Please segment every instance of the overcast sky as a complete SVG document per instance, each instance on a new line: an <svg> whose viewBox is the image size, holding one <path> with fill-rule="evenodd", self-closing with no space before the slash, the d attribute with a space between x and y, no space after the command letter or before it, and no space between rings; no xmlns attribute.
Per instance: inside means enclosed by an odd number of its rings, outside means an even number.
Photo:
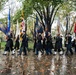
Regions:
<svg viewBox="0 0 76 75"><path fill-rule="evenodd" d="M17 0L8 0L10 1L6 3L3 9L3 10L0 11L0 18L2 18L8 15L9 8L10 6L11 11L10 11L13 16L15 12L15 11L20 8L21 4L20 2L17 2Z"/></svg>

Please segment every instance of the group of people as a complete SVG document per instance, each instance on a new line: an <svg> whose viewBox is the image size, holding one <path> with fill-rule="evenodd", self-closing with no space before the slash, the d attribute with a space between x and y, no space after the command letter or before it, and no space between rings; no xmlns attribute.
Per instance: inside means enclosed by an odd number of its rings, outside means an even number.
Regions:
<svg viewBox="0 0 76 75"><path fill-rule="evenodd" d="M24 55L27 55L27 51L26 50L28 46L28 39L25 33L25 31L23 31L22 41L21 42L21 46L20 43L20 39L19 34L16 38L15 40L15 44L14 46L13 40L11 36L11 34L7 35L6 36L6 43L4 51L3 55L4 54L5 55L9 52L11 51L13 56L13 53L14 55L17 48L18 52L18 55L21 55L22 51L24 52Z"/></svg>
<svg viewBox="0 0 76 75"><path fill-rule="evenodd" d="M35 37L34 38L34 44L33 49L34 47L33 51L37 56L39 53L39 51L43 54L49 55L55 53L53 54L57 54L58 51L59 54L63 54L64 52L64 50L66 55L67 55L69 51L71 54L72 56L73 54L72 46L75 50L75 54L76 52L76 39L75 37L73 41L72 42L72 38L69 32L65 37L65 42L66 52L63 47L62 39L63 40L61 35L58 33L56 37L52 38L52 36L50 32L46 31L42 33L37 33ZM28 41L28 37L26 35L25 31L23 31L22 39L21 44L19 40L20 40L19 35L17 36L15 41L15 45L13 45L13 40L11 35L7 35L6 39L7 39L4 51L4 55L8 53L6 52L10 52L11 50L12 54L15 54L16 48L18 51L18 55L21 55L23 50L25 56L26 55L27 55ZM54 43L52 42L55 41Z"/></svg>
<svg viewBox="0 0 76 75"><path fill-rule="evenodd" d="M36 37L34 37L34 51L33 52L35 52L36 55L38 55L39 51L41 51L42 54L44 54L44 51L46 51L46 53L47 55L52 54L52 49L53 49L52 37L50 32L46 32L45 34L38 33ZM45 34L46 34L46 35ZM45 36L44 35L45 35Z"/></svg>
<svg viewBox="0 0 76 75"><path fill-rule="evenodd" d="M46 55L49 55L49 54L57 54L57 51L59 54L64 54L65 53L66 55L68 55L69 51L71 55L73 55L73 50L72 50L72 47L74 50L76 54L76 37L75 38L72 38L72 37L70 33L67 33L67 35L66 34L64 38L65 38L65 41L64 42L65 42L65 48L66 48L66 50L63 48L63 43L62 43L63 40L62 37L64 37L58 33L56 37L54 37L54 39L52 37L50 32L45 32L44 34L46 35L44 36L43 33L41 34L41 33L38 33L37 36L34 38L34 51L37 56L39 51L41 51L42 54L44 54L44 52L46 52ZM72 41L72 39L74 40ZM55 42L54 41L55 41ZM53 43L54 42L54 43Z"/></svg>

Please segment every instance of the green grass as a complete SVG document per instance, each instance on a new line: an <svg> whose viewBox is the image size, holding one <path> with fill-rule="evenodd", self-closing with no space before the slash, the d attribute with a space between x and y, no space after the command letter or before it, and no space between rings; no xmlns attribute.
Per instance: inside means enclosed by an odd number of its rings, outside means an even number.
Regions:
<svg viewBox="0 0 76 75"><path fill-rule="evenodd" d="M33 45L34 45L33 41L28 41L28 49L29 51L33 49ZM4 49L5 47L6 42L1 42L1 48Z"/></svg>
<svg viewBox="0 0 76 75"><path fill-rule="evenodd" d="M28 43L28 47L29 49L33 49L33 45L34 45L33 41L29 41Z"/></svg>
<svg viewBox="0 0 76 75"><path fill-rule="evenodd" d="M1 48L4 48L6 43L7 42L1 42Z"/></svg>

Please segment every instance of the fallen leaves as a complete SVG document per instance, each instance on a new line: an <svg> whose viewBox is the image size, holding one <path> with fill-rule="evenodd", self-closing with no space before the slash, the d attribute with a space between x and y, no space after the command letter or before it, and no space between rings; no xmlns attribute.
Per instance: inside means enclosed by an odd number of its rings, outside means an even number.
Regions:
<svg viewBox="0 0 76 75"><path fill-rule="evenodd" d="M19 56L15 58L14 58L11 56L12 57L8 56L5 57L3 58L4 57L0 58L4 60L1 61L4 63L0 63L0 68L1 66L0 70L0 74L6 75L10 73L12 75L23 75L21 74L28 75L26 74L31 73L29 75L36 72L35 71L36 69L37 73L42 73L40 74L44 75L48 69L50 70L48 71L52 74L51 75L55 73L57 75L59 75L56 73L63 72L65 71L63 70L62 69L62 65L64 70L66 65L66 69L67 68L65 72L66 73L70 75L74 75L70 73L72 72L70 71L75 71L76 70L76 66L73 65L76 65L76 63L72 62L71 63L71 59L73 61L75 61L76 58L71 58L70 56L70 58L65 56L65 58L61 57L60 60L56 60L54 56L50 57L52 56L44 56L43 58L43 55L41 59L43 60L39 61L36 56L34 56L31 54L32 55L28 54L29 56L28 57L24 57L22 58ZM68 61L67 62L66 64L62 61L66 58L67 60L64 62ZM53 62L52 60L53 58ZM63 62L63 65L62 63Z"/></svg>
<svg viewBox="0 0 76 75"><path fill-rule="evenodd" d="M0 71L2 73L7 73L5 74L10 73L11 73L11 69L9 68L4 68L4 69Z"/></svg>

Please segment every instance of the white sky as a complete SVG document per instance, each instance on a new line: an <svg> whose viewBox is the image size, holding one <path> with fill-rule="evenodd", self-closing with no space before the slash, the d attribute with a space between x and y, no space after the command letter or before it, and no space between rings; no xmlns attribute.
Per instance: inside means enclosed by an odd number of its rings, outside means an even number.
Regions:
<svg viewBox="0 0 76 75"><path fill-rule="evenodd" d="M15 11L20 8L21 4L20 2L17 2L17 0L8 0L10 1L6 3L3 9L3 10L0 11L0 18L2 18L6 16L7 16L9 8L10 6L11 11L10 11L12 16L13 14L14 16Z"/></svg>
<svg viewBox="0 0 76 75"><path fill-rule="evenodd" d="M13 14L14 16L14 12L15 13L17 9L19 9L22 4L19 2L16 1L18 0L8 0L10 1L6 3L2 11L0 11L0 18L2 18L6 16L8 16L9 5L11 10L12 11L10 11L12 16ZM57 24L57 20L55 20L53 24L52 28L55 28ZM75 13L73 12L72 11L73 15L76 15L76 11Z"/></svg>

